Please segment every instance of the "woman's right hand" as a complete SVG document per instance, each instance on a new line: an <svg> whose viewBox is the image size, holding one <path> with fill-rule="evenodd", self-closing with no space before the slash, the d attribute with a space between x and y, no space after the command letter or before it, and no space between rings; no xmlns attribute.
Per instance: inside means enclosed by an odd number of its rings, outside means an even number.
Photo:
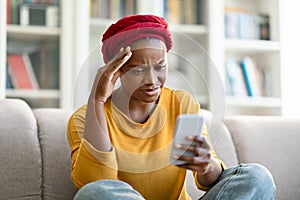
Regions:
<svg viewBox="0 0 300 200"><path fill-rule="evenodd" d="M129 46L125 49L121 48L119 53L110 61L103 67L99 69L93 84L92 90L89 99L87 107L86 114L84 133L84 138L97 149L100 151L111 151L112 147L109 136L107 124L105 115L104 110L104 104L111 95L113 91L115 83L117 79L120 75L120 69L128 60L132 54Z"/></svg>
<svg viewBox="0 0 300 200"><path fill-rule="evenodd" d="M115 83L117 79L120 75L120 69L130 58L132 54L130 47L125 48L127 49L121 48L118 54L103 67L99 69L93 84L92 90L89 99L89 101L93 101L97 102L102 103L106 102L107 100L111 95L113 91Z"/></svg>

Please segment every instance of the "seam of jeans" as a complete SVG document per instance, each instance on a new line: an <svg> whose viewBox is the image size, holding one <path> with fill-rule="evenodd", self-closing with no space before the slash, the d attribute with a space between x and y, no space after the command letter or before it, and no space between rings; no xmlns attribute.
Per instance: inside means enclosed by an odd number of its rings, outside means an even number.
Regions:
<svg viewBox="0 0 300 200"><path fill-rule="evenodd" d="M231 183L233 179L233 176L231 176L229 180L224 185L220 190L220 191L216 197L216 200L221 200L222 198L223 191L224 191L227 186L227 185ZM239 176L241 172L242 167L241 166L240 164L239 166L236 170L234 174L234 176Z"/></svg>

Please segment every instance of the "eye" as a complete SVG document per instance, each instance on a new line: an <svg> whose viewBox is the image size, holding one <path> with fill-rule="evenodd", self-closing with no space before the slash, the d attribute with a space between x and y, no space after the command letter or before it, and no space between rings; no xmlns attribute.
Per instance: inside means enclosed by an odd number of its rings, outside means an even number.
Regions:
<svg viewBox="0 0 300 200"><path fill-rule="evenodd" d="M137 67L132 69L131 68L130 72L136 75L138 75L142 74L145 70L146 69L139 67Z"/></svg>
<svg viewBox="0 0 300 200"><path fill-rule="evenodd" d="M158 71L159 71L163 70L166 66L166 64L161 65L160 63L159 65L155 66L155 70Z"/></svg>
<svg viewBox="0 0 300 200"><path fill-rule="evenodd" d="M158 71L162 70L163 69L167 66L167 64L166 60L162 60L158 63L157 64L155 67L155 70Z"/></svg>

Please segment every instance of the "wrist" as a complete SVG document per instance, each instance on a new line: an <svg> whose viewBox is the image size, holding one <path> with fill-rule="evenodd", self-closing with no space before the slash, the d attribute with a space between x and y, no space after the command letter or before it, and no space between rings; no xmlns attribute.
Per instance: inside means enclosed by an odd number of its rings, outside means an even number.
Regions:
<svg viewBox="0 0 300 200"><path fill-rule="evenodd" d="M208 167L207 165L207 170L203 173L201 173L197 172L197 177L198 181L201 185L205 187L209 187L215 183L218 179L222 173L223 169L222 171L223 168L220 163L218 159L214 158L212 158L212 160L209 165Z"/></svg>

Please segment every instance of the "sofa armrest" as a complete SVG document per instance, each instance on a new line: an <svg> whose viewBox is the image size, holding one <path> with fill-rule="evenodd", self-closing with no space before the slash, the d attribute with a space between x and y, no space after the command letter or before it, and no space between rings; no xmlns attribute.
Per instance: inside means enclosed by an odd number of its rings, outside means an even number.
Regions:
<svg viewBox="0 0 300 200"><path fill-rule="evenodd" d="M41 153L38 139L36 122L33 114L30 108L24 101L15 99L4 99L0 101L0 160L1 164L0 171L0 199L41 199L42 196L41 191L41 176L42 172L41 161Z"/></svg>

